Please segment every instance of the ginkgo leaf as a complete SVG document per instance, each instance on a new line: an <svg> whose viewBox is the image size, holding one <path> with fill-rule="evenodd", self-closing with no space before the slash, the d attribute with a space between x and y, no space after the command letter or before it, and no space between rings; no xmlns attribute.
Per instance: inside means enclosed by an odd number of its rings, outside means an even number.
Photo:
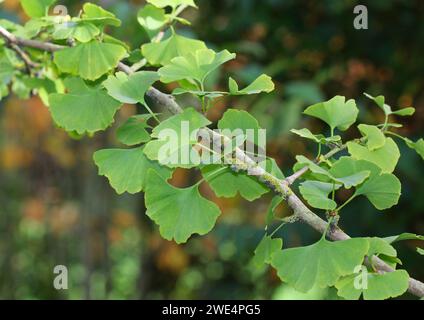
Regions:
<svg viewBox="0 0 424 320"><path fill-rule="evenodd" d="M131 149L108 149L96 151L93 157L96 164L99 169L99 175L107 177L111 185L119 195L127 192L131 194L135 194L145 190L147 185L147 174L150 169L154 170L162 179L169 179L172 174L172 170L160 165L156 162L147 159L143 151L143 147Z"/></svg>
<svg viewBox="0 0 424 320"><path fill-rule="evenodd" d="M139 10L137 17L139 24L143 27L150 38L153 38L161 29L168 21L166 14L164 9L153 6L154 5L146 4L143 8Z"/></svg>
<svg viewBox="0 0 424 320"><path fill-rule="evenodd" d="M149 114L144 114L142 115L136 115L129 118L122 126L118 128L117 133L117 139L122 143L128 146L136 145L142 143L148 142L151 138L149 132L145 129L150 128L147 122L152 116Z"/></svg>
<svg viewBox="0 0 424 320"><path fill-rule="evenodd" d="M348 150L352 157L358 160L365 160L371 162L375 164L381 168L383 173L392 173L396 166L400 157L400 152L398 147L396 143L390 138L386 138L386 141L383 147L372 151L365 147L355 142L348 142L347 144Z"/></svg>
<svg viewBox="0 0 424 320"><path fill-rule="evenodd" d="M374 177L358 188L355 193L357 195L365 195L368 199L377 209L382 210L390 208L397 204L399 200L401 193L401 184L398 178L392 174L382 174Z"/></svg>
<svg viewBox="0 0 424 320"><path fill-rule="evenodd" d="M164 179L155 172L150 170L145 193L145 201L147 210L146 214L159 226L160 232L163 237L168 240L175 240L176 243L183 243L187 241L191 235L195 234L204 235L211 231L215 224L217 219L221 212L217 205L201 196L197 185L183 189L176 188L167 183Z"/></svg>
<svg viewBox="0 0 424 320"><path fill-rule="evenodd" d="M151 136L156 139L148 142L144 151L149 159L158 161L163 165L173 168L177 167L186 168L191 168L200 165L201 159L199 152L192 147L198 143L197 133L199 129L210 124L209 120L192 108L188 108L182 113L167 119L154 128Z"/></svg>
<svg viewBox="0 0 424 320"><path fill-rule="evenodd" d="M201 49L183 56L177 57L171 60L171 62L158 70L162 82L167 83L183 80L187 80L194 84L198 85L198 89L201 89L205 80L209 74L215 70L221 65L235 58L235 55L226 50L217 53L210 49Z"/></svg>
<svg viewBox="0 0 424 320"><path fill-rule="evenodd" d="M408 147L416 151L418 155L420 155L423 160L424 160L424 139L420 138L417 142L413 142L412 140L406 138L405 141Z"/></svg>
<svg viewBox="0 0 424 320"><path fill-rule="evenodd" d="M386 142L385 136L381 130L378 127L369 125L361 124L357 127L361 133L367 140L366 144L369 150L373 151L380 148L384 146Z"/></svg>
<svg viewBox="0 0 424 320"><path fill-rule="evenodd" d="M417 248L417 252L421 255L424 255L424 249L420 248Z"/></svg>
<svg viewBox="0 0 424 320"><path fill-rule="evenodd" d="M273 91L275 88L275 86L272 80L272 78L264 74L263 74L253 81L250 85L240 91L237 83L234 79L230 78L229 79L229 86L230 94L233 95L250 95L257 94L263 92L269 93Z"/></svg>
<svg viewBox="0 0 424 320"><path fill-rule="evenodd" d="M269 191L265 186L258 182L256 177L250 176L244 172L237 173L228 168L221 170L222 166L213 164L202 167L202 174L214 192L218 197L233 198L239 193L244 199L251 201L256 200ZM219 172L216 174L213 172Z"/></svg>
<svg viewBox="0 0 424 320"><path fill-rule="evenodd" d="M298 187L302 195L308 203L311 206L315 208L327 210L332 210L336 209L337 205L335 201L328 198L328 196L333 190L338 190L340 187L340 185L336 185L332 183L328 183L317 181L305 181Z"/></svg>
<svg viewBox="0 0 424 320"><path fill-rule="evenodd" d="M87 43L82 43L74 47L68 48L55 52L54 57L54 61L61 72L72 74L88 80L96 80L109 71L113 69L118 65L119 61L127 55L125 48L119 45L107 43L101 43L95 40L93 40Z"/></svg>
<svg viewBox="0 0 424 320"><path fill-rule="evenodd" d="M348 100L346 103L345 97L341 96L337 96L328 101L316 104L309 107L304 111L304 115L305 114L318 118L327 123L333 131L336 127L337 128L342 131L345 131L356 121L359 111L354 100Z"/></svg>
<svg viewBox="0 0 424 320"><path fill-rule="evenodd" d="M194 2L194 0L147 0L148 3L150 3L159 8L164 8L168 6L170 6L173 8L175 8L181 5L185 5L197 8L197 7Z"/></svg>
<svg viewBox="0 0 424 320"><path fill-rule="evenodd" d="M379 174L380 170L375 165L371 164L372 168L370 169L366 164L362 166L357 164L354 159L346 157L342 157L338 160L337 160L329 170L330 174L334 177L336 181L343 183L346 189L350 189L351 187L355 187L363 183L369 177L374 174Z"/></svg>
<svg viewBox="0 0 424 320"><path fill-rule="evenodd" d="M424 236L411 233L402 233L402 234L384 238L384 240L391 244L396 242L408 240L419 240L424 241Z"/></svg>
<svg viewBox="0 0 424 320"><path fill-rule="evenodd" d="M405 108L392 112L392 114L400 116L411 116L415 114L416 109L412 107L408 107L406 108Z"/></svg>
<svg viewBox="0 0 424 320"><path fill-rule="evenodd" d="M282 197L280 196L274 196L268 208L266 218L266 223L267 227L273 220L275 216L275 212L278 206L284 201Z"/></svg>
<svg viewBox="0 0 424 320"><path fill-rule="evenodd" d="M358 300L362 294L364 300L382 300L397 297L406 292L408 288L409 276L405 270L395 270L397 271L380 274L381 273L373 273L369 272L364 275L360 274L353 274L338 281L335 286L338 290L338 295L349 300Z"/></svg>
<svg viewBox="0 0 424 320"><path fill-rule="evenodd" d="M275 253L281 250L283 246L283 240L280 238L272 238L271 236L265 235L262 239L257 247L254 252L254 256L252 260L255 266L259 268L266 264L271 263L272 257Z"/></svg>
<svg viewBox="0 0 424 320"><path fill-rule="evenodd" d="M316 285L320 287L325 287L332 286L342 277L353 273L355 268L363 263L364 258L368 251L369 245L367 239L351 239L343 241L334 242L330 242L323 238L319 241L311 246L286 249L274 254L272 258L272 266L276 269L280 279L302 292L307 292Z"/></svg>
<svg viewBox="0 0 424 320"><path fill-rule="evenodd" d="M42 17L46 15L47 15L49 7L57 1L55 0L21 0L20 2L25 12L29 17L34 18Z"/></svg>
<svg viewBox="0 0 424 320"><path fill-rule="evenodd" d="M152 71L141 71L132 74L128 76L128 75L123 72L118 72L114 75L110 75L103 83L103 85L107 90L109 95L119 101L123 103L132 104L141 103L146 106L145 98L145 94L154 83L160 79L157 73Z"/></svg>
<svg viewBox="0 0 424 320"><path fill-rule="evenodd" d="M241 135L243 135L247 140L259 145L259 133L260 127L258 122L256 118L251 115L246 111L242 110L229 109L224 113L223 117L219 120L218 125L218 129L220 129L221 133L231 138Z"/></svg>
<svg viewBox="0 0 424 320"><path fill-rule="evenodd" d="M184 56L192 52L202 49L206 49L206 44L202 41L192 39L176 34L172 34L169 38L158 43L151 43L145 44L141 47L143 56L145 57L150 64L155 66L164 65L170 63L172 59L180 56Z"/></svg>
<svg viewBox="0 0 424 320"><path fill-rule="evenodd" d="M374 237L372 238L368 238L369 243L370 245L369 250L367 256L369 257L373 255L383 255L391 257L397 257L397 252L395 248L389 244L386 240L381 238Z"/></svg>
<svg viewBox="0 0 424 320"><path fill-rule="evenodd" d="M87 85L81 78L66 78L65 85L68 90L67 94L54 93L49 96L50 107L49 107L52 117L56 123L67 131L74 131L79 134L92 133L103 130L110 126L113 123L115 114L122 104L109 96L106 91L97 86L92 87Z"/></svg>
<svg viewBox="0 0 424 320"><path fill-rule="evenodd" d="M384 112L387 116L391 115L406 116L410 116L414 114L415 112L415 108L411 107L401 109L393 112L391 106L387 105L385 102L385 97L383 96L379 96L375 97L369 94L365 93L364 94L365 96L370 99L374 101Z"/></svg>
<svg viewBox="0 0 424 320"><path fill-rule="evenodd" d="M119 27L121 25L121 21L112 13L95 4L88 2L83 5L83 12L81 16L83 20L91 22L103 27L103 26L108 25Z"/></svg>
<svg viewBox="0 0 424 320"><path fill-rule="evenodd" d="M326 138L324 135L320 134L316 135L312 133L309 129L305 128L303 128L298 130L296 129L291 129L290 131L295 134L303 138L311 140L317 143L325 144L330 143L336 143L341 141L341 137L337 135L335 135L331 137Z"/></svg>
<svg viewBox="0 0 424 320"><path fill-rule="evenodd" d="M74 39L80 42L88 42L93 39L100 34L100 30L94 24L82 21L78 22L79 21L70 21L54 25L54 31L52 35L53 39Z"/></svg>

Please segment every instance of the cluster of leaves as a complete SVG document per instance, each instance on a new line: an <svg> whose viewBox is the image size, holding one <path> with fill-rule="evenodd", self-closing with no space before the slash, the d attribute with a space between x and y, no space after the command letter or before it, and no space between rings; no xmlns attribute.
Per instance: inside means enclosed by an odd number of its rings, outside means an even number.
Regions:
<svg viewBox="0 0 424 320"><path fill-rule="evenodd" d="M36 92L49 109L56 124L74 136L89 135L105 130L113 124L115 114L123 104L141 104L148 113L130 117L117 131L117 139L124 147L97 151L93 156L100 175L105 176L118 194L144 192L147 214L159 227L161 235L166 239L184 243L194 234L204 235L212 230L221 212L218 206L200 194L199 185L207 182L218 197L233 197L238 194L249 201L256 200L273 189L269 181L262 182L235 166L227 166L220 161L207 165L202 164L197 137L186 137L179 127L184 120L193 131L212 125L205 115L216 99L225 95L237 96L271 92L275 88L270 76L262 75L242 90L233 78L228 79L228 91L217 91L208 87L208 78L224 64L237 56L226 50L216 52L201 41L189 38L177 33L174 25L190 23L179 16L184 9L197 6L192 0L151 0L138 12L138 20L152 41L131 52L124 42L105 34L106 27L117 27L122 23L115 15L92 3L86 3L78 17L48 16L48 9L55 2L51 0L22 1L23 8L32 19L23 26L1 20L2 25L16 36L27 39L37 39L68 46L51 54L34 49L29 52L38 65L29 70L19 55L4 40L1 44L0 62L2 66L0 92L5 96L10 90L24 98ZM389 122L391 116L411 116L414 112L413 107L394 111L385 102L383 97L368 96L385 112L386 122L378 125L358 124L358 130L362 137L345 143L335 130L343 132L356 123L359 111L355 101L338 96L328 101L309 106L303 113L328 123L331 135L313 134L309 129L291 130L294 134L318 144L318 155L313 161L299 154L293 171L306 170L299 187L300 194L312 208L324 210L331 225L338 222L342 209L356 197L365 196L377 210L387 209L397 204L401 193L401 183L393 173L400 157L399 148L391 136L402 140L424 159L424 139L414 142L391 131L401 125ZM338 242L330 242L323 236L321 240L310 246L282 250L283 240L274 238L274 233L265 235L255 252L255 264L269 263L276 269L281 279L304 293L317 285L321 287L336 286L339 296L349 299L382 299L399 296L407 290L409 275L403 270L382 274L377 272L372 263L372 257L376 255L394 268L401 263L391 243L406 239L424 239L420 236L407 234L392 238L359 238ZM155 82L177 84L173 96L187 94L198 98L201 113L188 105L181 113L166 119L152 112L144 96ZM217 124L219 129L260 130L259 122L247 112L229 109ZM203 178L193 186L186 188L175 188L168 181L176 168L198 168ZM355 288L355 268L363 264L366 258L371 258L368 267L368 290ZM115 72L120 61L133 62L140 68L146 66L157 71L135 70L131 73ZM266 160L266 171L282 181L285 177L272 158ZM273 213L282 200L281 194L272 201L266 225L279 220ZM342 204L336 203L336 192L354 189L350 198ZM169 128L179 134L176 142L160 134ZM348 156L336 158L337 151L348 150ZM190 162L184 161L183 151L188 151ZM331 156L322 155L323 148L329 148ZM166 154L159 151L168 146ZM178 160L170 163L169 158Z"/></svg>

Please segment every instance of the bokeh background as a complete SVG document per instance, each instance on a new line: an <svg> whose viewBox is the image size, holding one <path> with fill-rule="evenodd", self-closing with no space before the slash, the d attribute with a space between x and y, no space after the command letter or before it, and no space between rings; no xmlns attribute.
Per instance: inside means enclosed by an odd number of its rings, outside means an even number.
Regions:
<svg viewBox="0 0 424 320"><path fill-rule="evenodd" d="M223 212L215 229L208 236L192 238L187 244L178 246L161 238L156 227L146 216L142 195L116 195L104 177L99 177L91 156L95 150L119 145L114 138L116 127L137 110L126 105L117 116L116 125L105 133L77 141L70 139L66 133L54 126L47 110L37 97L26 100L13 96L0 101L0 299L11 299L294 299L298 298L335 299L334 290L315 289L307 295L300 294L280 282L271 268L255 269L250 262L255 248L264 233L263 226L271 195L252 203L240 199L215 199L213 193L205 188L204 193L218 203ZM182 27L180 31L206 41L214 49L228 49L239 54L237 60L226 65L221 77L215 77L215 86L225 87L224 76L230 75L246 84L264 71L275 79L277 89L272 94L239 99L221 99L208 115L211 120L218 120L228 106L247 110L256 116L268 131L268 153L273 156L286 174L290 174L294 158L298 153L313 157L316 151L310 144L290 134L288 130L307 126L317 132L326 130L322 123L302 117L301 112L308 105L331 98L337 94L356 99L361 111L360 120L367 123L382 123L382 112L363 98L362 93L383 94L393 107L416 106L417 114L406 122L400 132L415 139L424 136L424 22L424 2L420 0L384 0L362 1L369 9L369 30L353 29L353 8L359 1L257 0L197 0L200 10L189 9L184 15L193 22L192 28ZM340 225L353 236L388 236L404 232L424 233L424 166L422 160L412 151L401 145L402 157L396 172L403 184L403 194L399 205L382 213L377 211L365 200L359 200L347 207ZM115 13L123 22L123 27L108 31L136 48L148 40L136 19L136 13L144 1L106 1L95 1ZM418 243L407 242L397 245L399 256L412 276L424 280L423 257L414 252ZM296 224L282 229L278 234L285 239L285 247L310 244L320 236L307 226ZM26 19L17 0L5 0L0 6L0 17L23 23ZM67 266L69 271L69 290L59 292L53 288L53 267L60 264ZM175 175L172 182L180 186L188 185L198 178L197 172L180 170ZM66 6L70 14L77 15L84 1L76 1L57 1ZM289 214L288 208L281 206L278 214ZM346 137L358 136L357 130L350 130ZM349 196L341 194L339 201Z"/></svg>

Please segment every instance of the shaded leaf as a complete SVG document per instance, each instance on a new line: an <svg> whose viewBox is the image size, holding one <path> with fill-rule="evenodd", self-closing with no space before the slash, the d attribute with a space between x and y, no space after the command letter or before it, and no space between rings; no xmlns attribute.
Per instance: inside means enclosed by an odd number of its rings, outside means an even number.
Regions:
<svg viewBox="0 0 424 320"><path fill-rule="evenodd" d="M265 235L257 247L254 252L255 254L252 260L255 266L258 268L262 267L265 264L271 263L272 256L277 252L282 249L283 244L283 240L279 238L274 238L274 239L269 236Z"/></svg>
<svg viewBox="0 0 424 320"><path fill-rule="evenodd" d="M54 31L52 35L53 39L74 39L80 42L88 42L93 39L100 34L100 30L93 24L86 22L68 21L70 22L66 22L54 25Z"/></svg>
<svg viewBox="0 0 424 320"><path fill-rule="evenodd" d="M402 234L394 236L384 238L384 240L391 244L396 242L408 240L419 240L424 241L424 236L411 233L402 233Z"/></svg>
<svg viewBox="0 0 424 320"><path fill-rule="evenodd" d="M136 115L129 118L122 126L118 128L117 133L117 139L122 143L129 146L137 145L138 144L148 142L151 138L149 132L145 129L150 128L147 121L153 116L144 114L142 115Z"/></svg>
<svg viewBox="0 0 424 320"><path fill-rule="evenodd" d="M306 181L300 184L299 189L302 195L308 203L311 206L315 208L327 210L334 210L337 206L336 202L328 198L328 195L332 192L333 188L336 190L340 188L340 185L335 185L332 183L328 183L317 181Z"/></svg>

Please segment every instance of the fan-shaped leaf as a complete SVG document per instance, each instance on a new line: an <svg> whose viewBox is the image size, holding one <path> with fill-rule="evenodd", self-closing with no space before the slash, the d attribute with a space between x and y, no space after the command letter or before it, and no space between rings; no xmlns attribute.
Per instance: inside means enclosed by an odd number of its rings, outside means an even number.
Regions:
<svg viewBox="0 0 424 320"><path fill-rule="evenodd" d="M308 203L310 205L315 208L327 210L334 210L337 206L336 202L328 198L328 195L332 192L333 188L336 190L340 188L340 185L335 185L332 183L328 183L317 181L305 181L300 185L299 189L302 195Z"/></svg>
<svg viewBox="0 0 424 320"><path fill-rule="evenodd" d="M245 88L239 91L239 87L235 80L231 78L229 80L229 86L230 94L235 95L248 95L257 94L262 92L266 92L267 93L272 92L275 88L275 86L271 78L272 77L266 76L268 75L263 74L253 81L250 85Z"/></svg>
<svg viewBox="0 0 424 320"><path fill-rule="evenodd" d="M117 131L117 139L122 143L129 146L137 145L138 144L148 142L151 138L149 132L145 129L150 128L147 122L152 116L149 114L144 114L142 115L138 115L130 117Z"/></svg>
<svg viewBox="0 0 424 320"><path fill-rule="evenodd" d="M363 136L366 137L367 141L367 146L369 150L373 151L380 148L384 146L386 142L385 136L381 130L378 127L369 125L362 124L358 126L358 127Z"/></svg>
<svg viewBox="0 0 424 320"><path fill-rule="evenodd" d="M93 39L100 34L100 30L94 24L82 21L70 21L54 25L54 31L52 35L53 39L74 39L80 42L88 42Z"/></svg>
<svg viewBox="0 0 424 320"><path fill-rule="evenodd" d="M112 124L115 113L120 108L121 104L112 98L103 90L99 86L91 87L87 85L81 78L66 78L65 85L68 90L68 94L60 94L54 93L49 96L50 110L53 118L56 123L67 131L74 131L79 134L92 133L105 129Z"/></svg>
<svg viewBox="0 0 424 320"><path fill-rule="evenodd" d="M168 240L174 239L177 243L183 243L187 241L190 236L196 233L202 235L211 231L217 219L220 214L220 210L217 205L201 196L197 186L182 189L176 188L170 185L160 176L155 171L149 170L145 199L147 211L146 213L155 223L159 225L161 235Z"/></svg>
<svg viewBox="0 0 424 320"><path fill-rule="evenodd" d="M197 7L194 2L194 0L147 0L148 3L150 3L159 8L164 8L168 6L175 8L181 5L185 5L197 8Z"/></svg>
<svg viewBox="0 0 424 320"><path fill-rule="evenodd" d="M279 238L272 238L271 236L265 235L255 250L255 254L253 260L254 265L259 268L266 264L271 263L272 256L277 252L282 249L283 244L283 240Z"/></svg>

